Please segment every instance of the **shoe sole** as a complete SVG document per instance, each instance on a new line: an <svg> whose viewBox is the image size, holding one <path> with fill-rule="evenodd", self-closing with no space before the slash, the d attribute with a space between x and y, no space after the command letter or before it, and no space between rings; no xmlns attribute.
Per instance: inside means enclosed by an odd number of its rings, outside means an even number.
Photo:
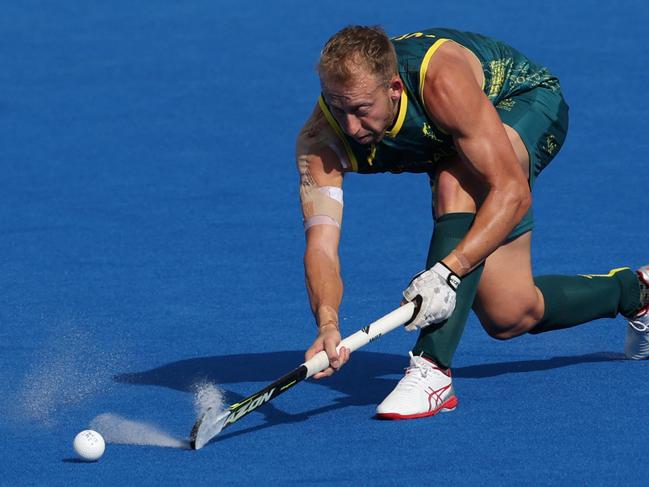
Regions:
<svg viewBox="0 0 649 487"><path fill-rule="evenodd" d="M444 413L453 411L457 408L458 401L456 396L449 398L436 409L425 413L420 413L409 415L404 415L397 413L376 413L375 418L387 420L402 420L415 419L433 416L440 412Z"/></svg>

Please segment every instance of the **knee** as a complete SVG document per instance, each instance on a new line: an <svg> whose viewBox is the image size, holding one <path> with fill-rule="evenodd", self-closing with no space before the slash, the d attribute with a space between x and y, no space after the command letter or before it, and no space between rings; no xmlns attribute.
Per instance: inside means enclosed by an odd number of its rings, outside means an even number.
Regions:
<svg viewBox="0 0 649 487"><path fill-rule="evenodd" d="M512 339L531 331L541 318L538 312L535 308L531 307L517 310L511 310L508 312L480 316L480 320L483 327L489 336L495 339L504 341Z"/></svg>
<svg viewBox="0 0 649 487"><path fill-rule="evenodd" d="M510 325L510 326L498 324L481 322L484 329L491 338L502 341L509 340L525 333L527 332L522 330L517 326L515 325Z"/></svg>
<svg viewBox="0 0 649 487"><path fill-rule="evenodd" d="M518 293L513 289L505 294L489 295L483 295L474 304L473 308L483 327L489 336L498 340L508 340L530 332L544 316L544 303L541 293L534 287L532 292L520 288Z"/></svg>

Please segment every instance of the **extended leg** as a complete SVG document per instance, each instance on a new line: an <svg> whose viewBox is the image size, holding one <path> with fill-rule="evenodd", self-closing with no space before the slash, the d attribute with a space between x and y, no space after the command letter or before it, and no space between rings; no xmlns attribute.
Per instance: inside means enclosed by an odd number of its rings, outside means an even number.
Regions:
<svg viewBox="0 0 649 487"><path fill-rule="evenodd" d="M603 317L613 317L620 313L626 316L633 316L642 305L640 298L640 283L636 274L627 268L617 269L602 275L561 276L555 275L532 277L530 254L531 231L501 247L487 259L479 287L474 309L486 331L492 336L499 339L509 339L528 332L533 334L571 327Z"/></svg>

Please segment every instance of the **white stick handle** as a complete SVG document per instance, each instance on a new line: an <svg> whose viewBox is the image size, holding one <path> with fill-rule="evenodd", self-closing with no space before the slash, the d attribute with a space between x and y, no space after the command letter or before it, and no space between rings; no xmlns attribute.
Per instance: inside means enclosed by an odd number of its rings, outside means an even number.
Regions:
<svg viewBox="0 0 649 487"><path fill-rule="evenodd" d="M364 328L349 336L342 340L337 347L338 351L342 346L348 349L352 352L377 339L381 336L405 324L412 318L415 308L414 303L407 303L382 317ZM303 364L307 367L307 378L326 369L329 365L329 361L325 352L321 351Z"/></svg>

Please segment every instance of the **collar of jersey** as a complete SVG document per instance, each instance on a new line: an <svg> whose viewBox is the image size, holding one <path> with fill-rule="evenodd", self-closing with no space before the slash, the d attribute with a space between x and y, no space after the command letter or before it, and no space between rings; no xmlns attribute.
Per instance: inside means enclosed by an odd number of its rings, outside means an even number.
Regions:
<svg viewBox="0 0 649 487"><path fill-rule="evenodd" d="M405 86L402 92L400 102L399 111L396 122L390 130L386 132L386 136L393 138L397 136L405 120L407 112L408 100L407 91L406 93Z"/></svg>

